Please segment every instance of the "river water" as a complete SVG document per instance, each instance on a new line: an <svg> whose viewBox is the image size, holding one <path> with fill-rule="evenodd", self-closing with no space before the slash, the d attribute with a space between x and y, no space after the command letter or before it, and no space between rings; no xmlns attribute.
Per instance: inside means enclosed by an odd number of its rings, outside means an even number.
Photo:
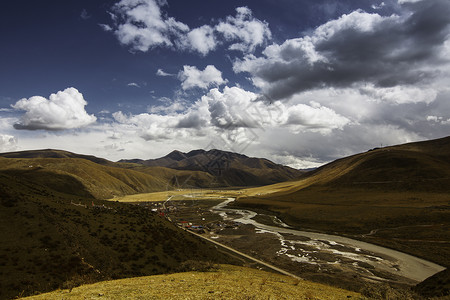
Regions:
<svg viewBox="0 0 450 300"><path fill-rule="evenodd" d="M359 262L370 264L376 269L409 279L414 282L419 282L445 269L444 267L417 257L391 249L360 241L341 236L305 231L296 230L281 222L277 222L281 227L266 225L258 222L253 219L258 214L252 210L226 208L228 204L234 201L234 198L228 198L227 200L211 208L211 211L220 215L224 219L255 226L257 232L264 233L270 233L276 235L280 241L281 248L275 255L285 255L295 262L313 264L339 264L344 261L352 263L356 268ZM335 261L324 261L317 257L317 252L332 254ZM310 251L304 250L298 251L302 246ZM372 278L377 279L382 279L372 274Z"/></svg>

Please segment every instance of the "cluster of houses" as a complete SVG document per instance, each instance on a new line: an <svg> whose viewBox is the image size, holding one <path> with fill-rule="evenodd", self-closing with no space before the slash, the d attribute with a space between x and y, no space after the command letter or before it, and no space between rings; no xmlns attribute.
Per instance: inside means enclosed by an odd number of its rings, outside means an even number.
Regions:
<svg viewBox="0 0 450 300"><path fill-rule="evenodd" d="M154 203L143 203L140 205L148 206L152 207L150 208L152 212L158 214L159 216L167 218L169 221L173 221L172 220L169 215L171 215L178 212L178 207L173 205L164 205L166 204L161 202L158 202ZM198 233L204 233L204 227L201 225L196 225L190 222L186 221L181 221L177 223L176 224L180 227Z"/></svg>
<svg viewBox="0 0 450 300"><path fill-rule="evenodd" d="M186 221L181 221L177 223L178 226L185 229L190 230L197 233L204 233L204 227L201 225L194 225L193 223Z"/></svg>
<svg viewBox="0 0 450 300"><path fill-rule="evenodd" d="M178 208L177 207L172 205L166 206L161 202L142 202L137 204L137 205L142 206L146 208L151 210L151 212L155 213L161 216L166 217L168 214L177 212Z"/></svg>
<svg viewBox="0 0 450 300"><path fill-rule="evenodd" d="M204 213L204 209L197 208L195 212L191 212L198 215L203 220L198 223L193 223L193 221L189 221L183 220L183 217L175 217L178 213L184 211L182 207L180 208L174 205L167 205L167 201L165 202L155 202L139 203L139 205L143 206L150 210L154 213L169 220L169 221L173 222L178 226L184 229L192 231L198 233L213 232L217 233L226 228L238 228L241 224L237 222L227 220L215 221L204 224L198 224L201 223L205 223L205 218L202 217Z"/></svg>
<svg viewBox="0 0 450 300"><path fill-rule="evenodd" d="M218 233L222 230L226 228L236 229L237 228L242 225L242 224L238 222L228 221L223 221L211 222L204 225L194 225L193 223L186 221L181 221L177 223L179 227L193 231L199 233L205 233L205 231L207 231L213 233Z"/></svg>
<svg viewBox="0 0 450 300"><path fill-rule="evenodd" d="M242 225L241 223L232 221L221 221L217 222L212 222L206 225L207 230L211 232L218 233L223 229L228 228L234 229L240 227L238 226Z"/></svg>

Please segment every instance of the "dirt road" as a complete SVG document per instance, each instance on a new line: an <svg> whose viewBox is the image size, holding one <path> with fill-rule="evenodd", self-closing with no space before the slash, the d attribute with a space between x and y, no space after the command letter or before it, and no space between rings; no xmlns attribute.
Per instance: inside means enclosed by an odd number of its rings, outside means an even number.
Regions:
<svg viewBox="0 0 450 300"><path fill-rule="evenodd" d="M268 268L285 275L301 280L303 280L303 279L295 275L277 267L262 261L246 254L232 248L223 244L208 238L205 236L188 230L184 230L192 234L208 241L227 250L239 255L245 258L255 262Z"/></svg>

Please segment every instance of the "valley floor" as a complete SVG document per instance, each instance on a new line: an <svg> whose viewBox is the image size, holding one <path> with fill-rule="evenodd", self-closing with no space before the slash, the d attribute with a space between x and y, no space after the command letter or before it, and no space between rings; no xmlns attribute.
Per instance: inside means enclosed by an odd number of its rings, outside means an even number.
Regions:
<svg viewBox="0 0 450 300"><path fill-rule="evenodd" d="M203 195L199 193L182 195L182 191L172 194L165 193L167 199L163 202L161 197L155 198L150 194L136 195L125 199L142 200L138 203L161 213L164 212L164 216L180 226L188 228L190 223L196 231L200 231L205 237L229 246L246 254L275 266L302 278L318 282L356 291L361 291L370 286L375 287L388 283L403 291L409 291L409 287L439 271L432 271L426 275L416 274L417 269L412 273L404 273L409 271L409 266L401 263L387 254L374 254L373 247L365 250L358 248L363 246L345 246L346 242L337 243L333 240L327 241L323 234L318 237L312 232L304 232L298 236L290 233L291 229L282 230L286 225L277 218L268 214L254 213L246 219L239 212L251 212L246 210L217 209L223 204L231 200L225 201L226 197L239 192L205 191ZM280 228L274 231L266 228L272 228ZM159 200L153 203L150 199Z"/></svg>

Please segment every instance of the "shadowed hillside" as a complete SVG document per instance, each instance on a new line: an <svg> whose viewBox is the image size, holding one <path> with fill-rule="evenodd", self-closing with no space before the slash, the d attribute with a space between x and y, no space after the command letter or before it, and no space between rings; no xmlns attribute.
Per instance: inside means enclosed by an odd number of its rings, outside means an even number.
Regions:
<svg viewBox="0 0 450 300"><path fill-rule="evenodd" d="M0 171L0 271L0 300L63 288L70 288L83 284L104 280L165 273L178 270L183 262L191 260L221 263L235 263L228 256L189 234L176 228L173 224L141 207L113 202L93 200L91 192L80 178L73 174L50 171L51 165L48 159L40 160L42 168L31 170L19 170L18 163L28 163L27 159L13 159L16 170L12 171L7 168ZM138 181L140 177L129 171L116 175L114 170L105 169L103 174L96 173L94 184L111 180L116 182L107 188L125 188L124 179L114 181L114 177L126 176L131 181ZM88 161L77 162L83 167L91 167ZM85 169L87 173L94 170ZM105 175L105 179L98 178Z"/></svg>
<svg viewBox="0 0 450 300"><path fill-rule="evenodd" d="M298 191L325 189L329 190L338 189L374 190L389 192L435 192L442 193L450 191L450 137L440 139L381 148L376 148L363 153L336 160L317 169L303 174L298 180L276 184L265 187L248 190L248 196L263 195L267 194L268 197L291 195Z"/></svg>
<svg viewBox="0 0 450 300"><path fill-rule="evenodd" d="M450 191L450 137L435 140L369 150L368 152L341 159L326 165L306 175L315 179L313 184L331 187L360 187L372 189L387 190L421 191L432 192L443 192Z"/></svg>

